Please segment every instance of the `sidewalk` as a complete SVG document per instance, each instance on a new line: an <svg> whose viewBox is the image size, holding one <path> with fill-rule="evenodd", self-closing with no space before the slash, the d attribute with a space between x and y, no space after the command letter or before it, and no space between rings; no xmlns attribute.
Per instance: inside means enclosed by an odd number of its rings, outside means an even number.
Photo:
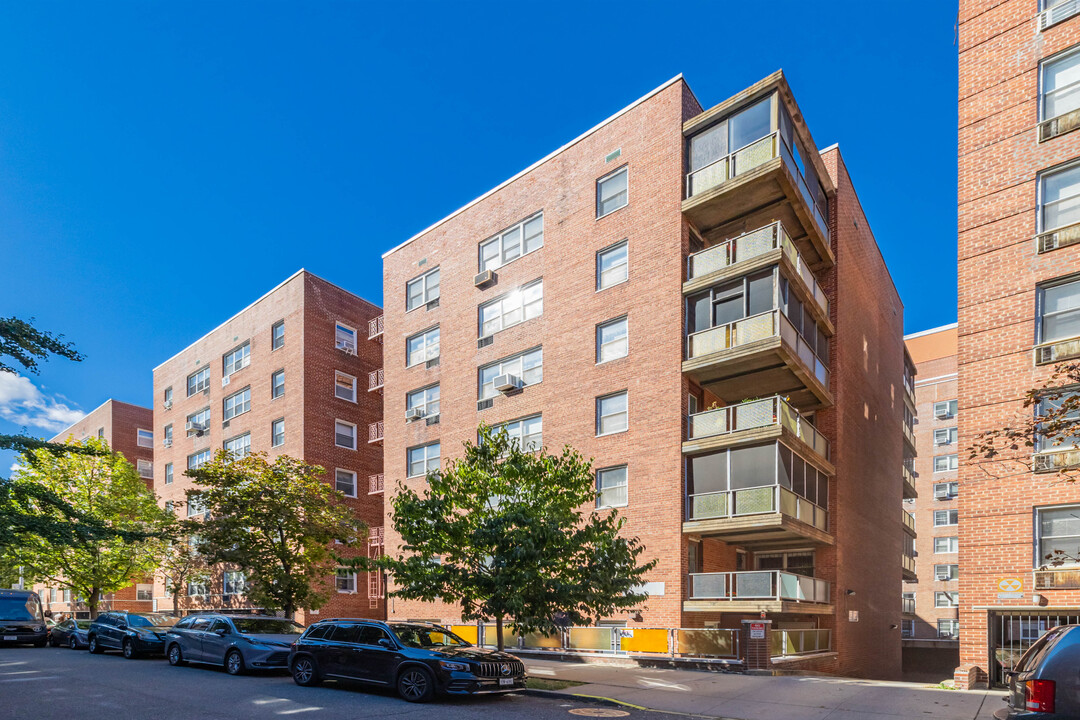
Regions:
<svg viewBox="0 0 1080 720"><path fill-rule="evenodd" d="M933 718L937 720L989 720L995 710L1003 706L1004 690L976 691L945 690L921 684L813 676L756 676L700 671L645 668L633 666L563 662L529 658L524 660L529 677L575 681L587 684L557 691L562 694L599 697L649 709L709 717L749 720L836 720L915 718Z"/></svg>

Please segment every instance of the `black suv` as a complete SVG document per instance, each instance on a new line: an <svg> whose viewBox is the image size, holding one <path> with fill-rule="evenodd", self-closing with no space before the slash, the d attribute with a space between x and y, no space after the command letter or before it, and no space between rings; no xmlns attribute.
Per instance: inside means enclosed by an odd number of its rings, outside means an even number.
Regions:
<svg viewBox="0 0 1080 720"><path fill-rule="evenodd" d="M32 643L36 647L44 647L48 641L48 631L38 594L32 591L0 589L0 644Z"/></svg>
<svg viewBox="0 0 1080 720"><path fill-rule="evenodd" d="M120 611L112 611L101 614L91 622L87 639L89 652L97 654L109 650L121 650L125 658L133 659L143 654L163 654L166 631L178 620L173 616L156 613L136 613Z"/></svg>
<svg viewBox="0 0 1080 720"><path fill-rule="evenodd" d="M525 688L525 671L523 663L512 655L473 646L440 626L424 623L387 623L358 619L334 619L319 622L309 627L291 647L289 666L295 682L303 686L315 685L328 678L355 680L381 686L394 686L403 698L411 702L427 702L437 693L462 694L510 692Z"/></svg>

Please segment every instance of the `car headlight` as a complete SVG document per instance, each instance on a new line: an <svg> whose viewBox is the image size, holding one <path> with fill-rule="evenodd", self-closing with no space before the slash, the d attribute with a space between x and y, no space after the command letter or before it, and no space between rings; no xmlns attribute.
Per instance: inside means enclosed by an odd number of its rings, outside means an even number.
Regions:
<svg viewBox="0 0 1080 720"><path fill-rule="evenodd" d="M453 671L469 671L470 667L467 663L440 661L440 665L443 669Z"/></svg>

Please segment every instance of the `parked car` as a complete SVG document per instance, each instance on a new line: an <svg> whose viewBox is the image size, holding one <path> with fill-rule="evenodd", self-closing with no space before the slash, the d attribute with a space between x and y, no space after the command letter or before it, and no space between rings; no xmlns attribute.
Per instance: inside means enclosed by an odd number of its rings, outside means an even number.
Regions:
<svg viewBox="0 0 1080 720"><path fill-rule="evenodd" d="M54 626L50 634L50 644L54 647L66 646L75 649L87 647L88 643L87 635L91 624L91 620L69 618Z"/></svg>
<svg viewBox="0 0 1080 720"><path fill-rule="evenodd" d="M112 611L101 614L91 622L87 635L87 645L90 652L95 654L110 650L120 650L125 658L132 659L145 654L163 654L164 650L166 631L175 624L176 620L173 616L157 613L137 613L122 611Z"/></svg>
<svg viewBox="0 0 1080 720"><path fill-rule="evenodd" d="M354 680L374 685L395 687L403 698L411 702L427 702L437 694L468 694L510 692L525 688L525 671L523 663L514 656L493 650L475 647L442 627L424 623L387 623L357 619L333 619L319 622L309 627L293 645L288 666L297 685L313 686L328 678Z"/></svg>
<svg viewBox="0 0 1080 720"><path fill-rule="evenodd" d="M0 589L0 644L32 644L36 647L45 647L48 641L48 631L38 594L32 591Z"/></svg>
<svg viewBox="0 0 1080 720"><path fill-rule="evenodd" d="M1052 628L1043 634L1021 657L1014 667L1006 672L1009 682L1008 707L996 710L993 716L999 720L1033 720L1080 717L1080 675L1076 672L1080 664L1080 625L1064 625Z"/></svg>
<svg viewBox="0 0 1080 720"><path fill-rule="evenodd" d="M290 645L305 631L303 626L288 619L253 615L202 614L185 617L166 632L166 654L171 665L177 666L192 662L221 666L231 675L239 675L252 668L287 668Z"/></svg>

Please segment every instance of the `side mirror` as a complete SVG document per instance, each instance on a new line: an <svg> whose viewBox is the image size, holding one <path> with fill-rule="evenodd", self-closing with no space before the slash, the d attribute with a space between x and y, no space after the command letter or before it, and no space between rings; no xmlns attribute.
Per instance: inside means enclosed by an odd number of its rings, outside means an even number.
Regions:
<svg viewBox="0 0 1080 720"><path fill-rule="evenodd" d="M378 641L378 645L386 649L390 650L394 650L394 645L390 639L386 638L380 638Z"/></svg>

